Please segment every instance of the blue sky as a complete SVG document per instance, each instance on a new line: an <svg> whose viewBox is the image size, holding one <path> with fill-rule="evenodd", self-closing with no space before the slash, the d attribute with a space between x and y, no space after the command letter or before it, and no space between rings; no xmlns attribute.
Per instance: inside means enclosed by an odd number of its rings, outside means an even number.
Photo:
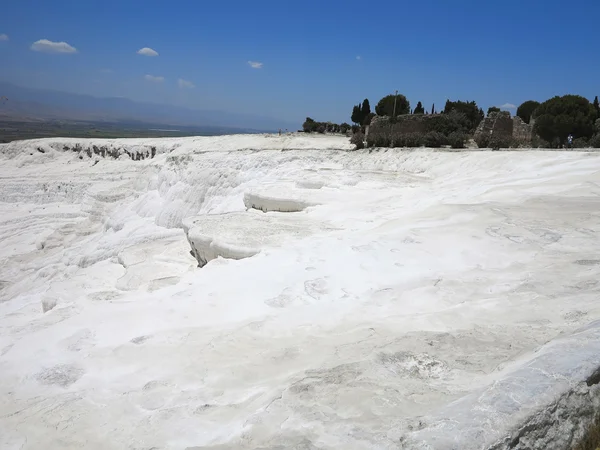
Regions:
<svg viewBox="0 0 600 450"><path fill-rule="evenodd" d="M481 106L516 104L529 99L544 100L555 95L574 93L591 98L600 94L598 43L600 0L505 0L498 2L483 0L360 1L306 0L301 2L261 0L182 1L90 0L9 0L3 3L0 19L0 79L29 87L49 88L99 96L121 96L137 100L266 115L300 124L307 115L317 120L350 121L351 106L369 97L373 107L379 98L397 89L408 97L413 107L420 100L426 108L443 106L445 99L475 100ZM77 50L71 54L51 43L32 44L39 41L64 42ZM146 46L156 51L159 56L146 56L135 53ZM248 62L262 63L253 68Z"/></svg>

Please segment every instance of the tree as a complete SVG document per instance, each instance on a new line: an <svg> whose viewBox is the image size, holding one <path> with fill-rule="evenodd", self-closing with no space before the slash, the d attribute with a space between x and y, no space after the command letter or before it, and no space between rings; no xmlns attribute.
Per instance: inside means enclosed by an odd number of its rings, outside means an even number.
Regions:
<svg viewBox="0 0 600 450"><path fill-rule="evenodd" d="M600 118L600 103L597 95L594 100L593 105L595 109L597 114L597 118Z"/></svg>
<svg viewBox="0 0 600 450"><path fill-rule="evenodd" d="M435 114L436 113L435 110L435 104L432 104L431 114Z"/></svg>
<svg viewBox="0 0 600 450"><path fill-rule="evenodd" d="M590 138L594 133L594 122L596 118L596 112L593 105L586 98L576 95L566 95L561 97L557 96L548 100L537 107L532 117L535 119L534 131L543 139L549 142L556 141L562 145L569 134L573 134L574 137L579 138L583 137Z"/></svg>
<svg viewBox="0 0 600 450"><path fill-rule="evenodd" d="M526 123L529 124L531 119L531 117L535 110L540 106L539 102L532 100L528 100L521 104L518 108L516 114L519 117Z"/></svg>
<svg viewBox="0 0 600 450"><path fill-rule="evenodd" d="M354 105L351 117L351 121L356 124L360 124L362 115L361 106L359 105Z"/></svg>
<svg viewBox="0 0 600 450"><path fill-rule="evenodd" d="M344 122L340 126L340 131L345 134L351 127L349 124Z"/></svg>
<svg viewBox="0 0 600 450"><path fill-rule="evenodd" d="M371 112L363 119L363 123L362 124L366 126L366 125L370 125L372 120L375 115L376 114Z"/></svg>
<svg viewBox="0 0 600 450"><path fill-rule="evenodd" d="M308 133L313 132L317 130L319 124L309 117L308 116L303 124L303 131Z"/></svg>
<svg viewBox="0 0 600 450"><path fill-rule="evenodd" d="M468 129L467 131L471 132L475 130L481 121L485 117L482 109L477 107L477 105L475 101L468 102L458 101L453 102L449 100L447 100L444 110L444 114L448 114L453 111L463 113L466 117L468 121Z"/></svg>
<svg viewBox="0 0 600 450"><path fill-rule="evenodd" d="M360 123L364 125L365 125L365 121L367 118L371 113L370 104L368 99L364 99L361 109L361 119Z"/></svg>
<svg viewBox="0 0 600 450"><path fill-rule="evenodd" d="M396 102L395 111L396 116L405 114L409 114L410 110L410 104L406 97L401 94L396 95L389 95L382 98L377 104L375 108L376 114L380 116L387 116L392 117L394 110L394 102Z"/></svg>
<svg viewBox="0 0 600 450"><path fill-rule="evenodd" d="M416 106L413 112L413 114L424 114L425 112L424 108L423 107L421 102L419 101Z"/></svg>
<svg viewBox="0 0 600 450"><path fill-rule="evenodd" d="M499 112L501 111L500 108L493 106L491 107L489 107L487 113L488 117L491 113L495 112Z"/></svg>

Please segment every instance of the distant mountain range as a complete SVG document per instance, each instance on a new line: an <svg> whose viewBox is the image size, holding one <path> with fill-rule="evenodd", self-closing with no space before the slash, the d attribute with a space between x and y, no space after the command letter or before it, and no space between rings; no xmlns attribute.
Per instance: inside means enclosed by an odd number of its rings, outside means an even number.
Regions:
<svg viewBox="0 0 600 450"><path fill-rule="evenodd" d="M138 102L124 98L101 98L85 95L50 90L27 88L0 81L0 97L5 96L9 100L0 103L0 117L41 120L55 119L108 122L131 121L174 126L213 127L221 127L252 131L275 131L281 128L295 130L298 126L287 122L267 117L221 111L199 110L171 105Z"/></svg>

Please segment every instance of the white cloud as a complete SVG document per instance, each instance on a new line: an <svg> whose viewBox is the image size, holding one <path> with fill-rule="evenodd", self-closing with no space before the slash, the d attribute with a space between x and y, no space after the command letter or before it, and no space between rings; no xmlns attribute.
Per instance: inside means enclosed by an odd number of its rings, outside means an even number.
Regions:
<svg viewBox="0 0 600 450"><path fill-rule="evenodd" d="M248 65L249 64L251 68L256 69L262 69L263 67L263 63L261 62L252 61L248 61Z"/></svg>
<svg viewBox="0 0 600 450"><path fill-rule="evenodd" d="M42 39L35 42L31 45L31 50L40 52L51 53L77 53L77 49L65 42L54 42L46 39Z"/></svg>
<svg viewBox="0 0 600 450"><path fill-rule="evenodd" d="M359 62L362 58L359 54L357 57L356 55L356 60L359 60Z"/></svg>
<svg viewBox="0 0 600 450"><path fill-rule="evenodd" d="M155 82L159 83L164 81L166 79L162 76L157 76L149 75L145 75L144 78L148 81Z"/></svg>
<svg viewBox="0 0 600 450"><path fill-rule="evenodd" d="M160 55L154 49L146 47L142 48L137 51L137 54L145 56L151 56L151 57Z"/></svg>
<svg viewBox="0 0 600 450"><path fill-rule="evenodd" d="M195 88L195 85L191 82L180 78L179 80L178 78L178 84L180 88Z"/></svg>
<svg viewBox="0 0 600 450"><path fill-rule="evenodd" d="M8 41L9 39L8 35L4 34L0 34L0 41Z"/></svg>
<svg viewBox="0 0 600 450"><path fill-rule="evenodd" d="M505 103L503 106L502 104L500 108L507 109L515 109L516 107L516 105L509 103Z"/></svg>

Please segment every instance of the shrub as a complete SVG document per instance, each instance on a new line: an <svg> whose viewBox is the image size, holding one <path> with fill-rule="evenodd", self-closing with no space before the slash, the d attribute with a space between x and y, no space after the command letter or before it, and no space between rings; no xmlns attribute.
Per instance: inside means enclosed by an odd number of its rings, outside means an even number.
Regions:
<svg viewBox="0 0 600 450"><path fill-rule="evenodd" d="M455 149L465 148L465 141L467 140L467 136L464 132L456 131L451 133L448 137L448 141L451 147Z"/></svg>
<svg viewBox="0 0 600 450"><path fill-rule="evenodd" d="M511 148L513 145L513 141L511 137L496 136L492 136L489 141L489 145L488 143L489 148L494 149L492 150L506 149Z"/></svg>
<svg viewBox="0 0 600 450"><path fill-rule="evenodd" d="M598 133L591 138L588 143L591 148L600 148L600 133Z"/></svg>
<svg viewBox="0 0 600 450"><path fill-rule="evenodd" d="M362 132L358 132L352 135L350 142L356 146L355 150L363 149L365 146L364 142L365 136Z"/></svg>
<svg viewBox="0 0 600 450"><path fill-rule="evenodd" d="M474 139L479 148L488 148L490 144L490 135L488 134L479 134Z"/></svg>
<svg viewBox="0 0 600 450"><path fill-rule="evenodd" d="M584 138L585 137L581 137L573 140L573 148L577 148L580 149L589 147L589 143L588 139Z"/></svg>
<svg viewBox="0 0 600 450"><path fill-rule="evenodd" d="M395 147L419 147L424 145L424 136L419 133L401 133L403 134L398 133L398 134L393 135L393 141Z"/></svg>
<svg viewBox="0 0 600 450"><path fill-rule="evenodd" d="M453 101L447 100L444 110L444 114L448 114L454 111L465 115L466 121L466 132L474 132L479 123L483 120L484 116L483 110L478 107L475 101L468 102L462 101Z"/></svg>
<svg viewBox="0 0 600 450"><path fill-rule="evenodd" d="M391 147L391 141L389 133L370 133L367 138L367 147Z"/></svg>
<svg viewBox="0 0 600 450"><path fill-rule="evenodd" d="M435 131L447 136L454 132L459 132L466 133L470 130L471 124L466 114L453 110L451 112L434 116L427 122L431 131Z"/></svg>
<svg viewBox="0 0 600 450"><path fill-rule="evenodd" d="M539 137L540 136L534 135L536 136L533 136L531 144L532 148L550 148L550 142L546 141Z"/></svg>
<svg viewBox="0 0 600 450"><path fill-rule="evenodd" d="M424 135L423 141L425 146L433 148L438 148L444 146L442 145L447 145L448 141L447 137L441 133L436 131L430 131Z"/></svg>

